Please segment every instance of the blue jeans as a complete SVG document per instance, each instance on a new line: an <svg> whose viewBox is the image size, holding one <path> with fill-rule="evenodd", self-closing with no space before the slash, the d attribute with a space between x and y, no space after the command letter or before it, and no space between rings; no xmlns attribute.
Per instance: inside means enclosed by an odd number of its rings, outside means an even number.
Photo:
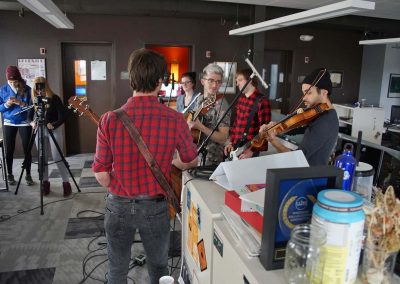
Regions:
<svg viewBox="0 0 400 284"><path fill-rule="evenodd" d="M107 242L108 257L109 261L108 280L108 284L118 284L127 283L127 277L131 255L131 246L133 242L136 229L138 229L144 248L146 256L146 262L151 284L159 284L159 278L168 274L168 257L170 226L168 214L168 208L166 200L141 200L137 201L125 197L109 194L106 201L105 227Z"/></svg>

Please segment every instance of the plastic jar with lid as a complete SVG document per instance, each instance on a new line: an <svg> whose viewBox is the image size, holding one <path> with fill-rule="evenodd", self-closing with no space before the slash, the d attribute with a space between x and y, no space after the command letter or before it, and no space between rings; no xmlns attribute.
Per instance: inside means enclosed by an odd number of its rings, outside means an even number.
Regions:
<svg viewBox="0 0 400 284"><path fill-rule="evenodd" d="M325 230L327 235L327 240L322 252L320 259L323 263L323 268L322 275L317 276L317 278L322 277L324 284L337 283L347 284L356 282L359 261L362 242L365 216L362 209L363 201L362 197L356 193L342 190L329 189L321 191L318 195L317 202L313 207L312 224Z"/></svg>

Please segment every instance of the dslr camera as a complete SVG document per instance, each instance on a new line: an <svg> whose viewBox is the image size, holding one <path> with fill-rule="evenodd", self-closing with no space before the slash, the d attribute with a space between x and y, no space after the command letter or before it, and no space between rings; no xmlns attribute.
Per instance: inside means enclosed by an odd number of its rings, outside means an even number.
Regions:
<svg viewBox="0 0 400 284"><path fill-rule="evenodd" d="M46 103L48 102L48 97L47 99L44 95L43 97L43 91L45 91L45 84L44 82L42 83L37 83L36 82L35 87L37 91L37 96L35 96L34 105L38 107L39 108L43 108Z"/></svg>

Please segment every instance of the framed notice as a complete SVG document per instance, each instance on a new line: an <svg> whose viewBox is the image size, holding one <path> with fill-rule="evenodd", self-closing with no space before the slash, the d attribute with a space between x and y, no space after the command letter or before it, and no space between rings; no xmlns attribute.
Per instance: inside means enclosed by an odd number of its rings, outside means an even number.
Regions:
<svg viewBox="0 0 400 284"><path fill-rule="evenodd" d="M20 72L22 77L31 88L32 84L35 78L40 76L42 77L46 77L46 66L45 59L17 59L17 66Z"/></svg>
<svg viewBox="0 0 400 284"><path fill-rule="evenodd" d="M343 171L337 167L331 166L319 166L317 167L294 168L280 169L270 169L267 171L264 207L264 217L261 246L260 261L266 270L270 270L283 268L287 243L290 238L290 234L294 226L299 224L310 223L312 215L313 206L317 199L317 196L320 191L326 189L336 189L342 187Z"/></svg>
<svg viewBox="0 0 400 284"><path fill-rule="evenodd" d="M221 93L234 94L236 90L236 79L237 63L235 62L214 62L218 65L223 69L223 79L222 77L223 82L219 89L220 94Z"/></svg>
<svg viewBox="0 0 400 284"><path fill-rule="evenodd" d="M400 74L390 74L389 86L388 91L388 98L400 98Z"/></svg>
<svg viewBox="0 0 400 284"><path fill-rule="evenodd" d="M343 80L344 72L342 71L330 71L330 78L332 83L332 87L335 88L342 88L343 84Z"/></svg>

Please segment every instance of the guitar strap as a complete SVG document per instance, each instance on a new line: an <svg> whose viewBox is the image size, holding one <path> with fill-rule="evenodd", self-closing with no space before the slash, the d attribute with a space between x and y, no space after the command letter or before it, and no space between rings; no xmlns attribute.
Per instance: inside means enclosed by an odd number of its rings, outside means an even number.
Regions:
<svg viewBox="0 0 400 284"><path fill-rule="evenodd" d="M119 109L113 111L117 116L120 121L121 121L131 137L138 147L138 148L145 159L153 174L161 186L167 194L167 199L174 208L177 213L181 212L180 202L177 197L176 197L172 188L165 177L156 161L150 152L142 137L126 113L123 109L119 108Z"/></svg>
<svg viewBox="0 0 400 284"><path fill-rule="evenodd" d="M259 99L263 96L261 95L257 95L254 101L254 103L251 109L244 132L242 138L237 141L234 146L234 149L236 149L241 146L246 142L246 140L248 133L247 133L253 120L256 111L257 111Z"/></svg>

